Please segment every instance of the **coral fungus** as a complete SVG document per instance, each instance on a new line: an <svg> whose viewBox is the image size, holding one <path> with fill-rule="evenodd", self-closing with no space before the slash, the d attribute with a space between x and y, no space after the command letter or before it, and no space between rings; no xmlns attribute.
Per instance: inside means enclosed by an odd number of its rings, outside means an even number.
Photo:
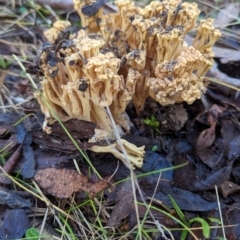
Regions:
<svg viewBox="0 0 240 240"><path fill-rule="evenodd" d="M219 30L215 29L211 19L202 20L196 28L197 33L192 45L188 47L184 41L186 34L195 28L197 18L200 12L196 3L181 3L177 0L154 1L144 8L136 7L132 1L128 0L117 1L118 12L105 14L102 7L92 15L86 14L83 10L86 6L91 8L95 3L89 0L74 0L74 5L81 18L81 22L83 29L65 39L60 39L59 35L69 26L68 22L58 22L46 32L46 36L53 47L43 51L40 57L41 69L44 74L44 78L42 82L42 95L57 115L63 121L73 118L89 121L96 123L101 133L96 130L95 142L104 138L116 141L111 119L107 110L108 107L120 134L130 131L131 123L125 111L131 99L138 113L143 110L146 97L150 97L163 105L168 105L184 101L190 104L195 100L200 98L204 89L203 78L213 62L212 46L221 35ZM131 161L136 167L142 167L144 150L122 140L120 141L124 145ZM106 147L93 146L92 150L99 152L111 152L123 161L124 157L119 147L120 142L116 142ZM45 124L54 122L54 117L49 109L45 105L40 95L35 94L46 117Z"/></svg>

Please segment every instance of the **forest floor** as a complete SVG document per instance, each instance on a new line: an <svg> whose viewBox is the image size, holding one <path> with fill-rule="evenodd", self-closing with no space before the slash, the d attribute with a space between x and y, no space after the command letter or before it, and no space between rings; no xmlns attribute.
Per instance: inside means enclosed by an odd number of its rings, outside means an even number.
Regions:
<svg viewBox="0 0 240 240"><path fill-rule="evenodd" d="M146 102L144 111L138 116L132 105L128 107L127 112L134 126L125 139L139 147L145 145L144 167L131 171L120 161L110 154L97 154L87 150L88 146L84 140L91 138L94 132L95 124L74 119L62 124L56 121L52 126L52 134L48 135L41 130L44 118L39 105L34 96L34 92L39 91L42 76L37 74L29 74L29 66L36 61L46 40L43 33L56 19L69 20L72 24L72 32L79 30L81 26L78 14L74 11L72 1L1 1L0 10L0 155L1 172L0 177L0 239L189 239L240 239L240 93L240 2L215 0L197 2L201 11L200 17L211 17L215 19L215 25L222 31L222 36L214 46L215 63L204 79L209 83L202 98L189 105L183 103L164 107L149 98Z"/></svg>

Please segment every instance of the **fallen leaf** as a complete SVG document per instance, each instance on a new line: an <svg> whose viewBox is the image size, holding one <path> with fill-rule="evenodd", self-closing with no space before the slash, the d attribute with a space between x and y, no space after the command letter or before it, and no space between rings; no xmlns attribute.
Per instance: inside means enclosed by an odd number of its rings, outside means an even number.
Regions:
<svg viewBox="0 0 240 240"><path fill-rule="evenodd" d="M84 139L88 139L92 138L95 133L96 124L92 122L81 120L76 119L72 119L64 123L64 125L68 130L73 138ZM59 123L57 122L56 122L52 125L51 126L53 135L66 134Z"/></svg>
<svg viewBox="0 0 240 240"><path fill-rule="evenodd" d="M220 190L222 194L225 198L232 194L237 192L240 191L240 186L229 181L226 181L220 185Z"/></svg>
<svg viewBox="0 0 240 240"><path fill-rule="evenodd" d="M240 229L239 225L240 221L240 204L238 203L234 204L233 204L226 207L221 210L221 213L223 221L222 222L224 226L229 226L224 228L225 235L225 239L231 240L235 240L240 239ZM223 233L222 228L216 228L216 230L215 231L211 231L211 239L219 239L222 237L223 239ZM220 219L220 218L218 210L214 210L213 212L212 210L212 216L213 214L215 215L210 217L214 217Z"/></svg>
<svg viewBox="0 0 240 240"><path fill-rule="evenodd" d="M18 130L18 141L22 143L22 157L19 159L18 164L14 169L14 172L18 172L22 175L21 176L27 179L31 178L35 175L36 169L35 171L36 163L34 153L34 151L32 147L32 133L30 132L28 132L23 123L21 123L16 126Z"/></svg>
<svg viewBox="0 0 240 240"><path fill-rule="evenodd" d="M240 136L238 136L234 138L229 142L228 153L228 158L230 161L235 159L239 157L240 155Z"/></svg>
<svg viewBox="0 0 240 240"><path fill-rule="evenodd" d="M38 126L34 126L35 131L33 131L33 142L34 142L48 149L54 149L61 152L68 152L73 153L71 152L77 151L76 147L67 134L62 128L58 122L55 122L52 126L51 124L52 133L47 135L43 132L38 130ZM95 134L94 129L96 128L96 124L91 122L84 121L75 119L73 119L64 123L64 125L71 135L73 139L79 139L78 143L79 147L83 150L86 150L92 147L93 143L89 143L85 140L91 138Z"/></svg>
<svg viewBox="0 0 240 240"><path fill-rule="evenodd" d="M203 212L211 210L216 208L217 207L217 203L215 202L211 202L206 200L199 195L195 193L182 189L176 187L172 187L169 183L161 183L154 197L156 199L157 199L161 200L164 204L165 205L170 208L173 208L172 204L169 198L169 194L175 200L180 209L188 211L194 211ZM146 195L151 196L151 194L147 193L147 189L142 189L148 194Z"/></svg>
<svg viewBox="0 0 240 240"><path fill-rule="evenodd" d="M232 240L239 239L240 237L240 230L239 226L240 220L240 206L239 204L235 204L231 206L229 206L228 210L224 215L226 216L223 216L224 220L223 224L224 223L226 225L233 226L230 228L228 228L225 230L226 234L226 239ZM219 230L218 232L220 232Z"/></svg>
<svg viewBox="0 0 240 240"><path fill-rule="evenodd" d="M41 148L37 149L36 149L34 153L35 155L37 166L37 170L48 168L63 168L65 163L66 163L75 158L79 156L77 155L71 155L64 153L60 153L53 150L39 149Z"/></svg>
<svg viewBox="0 0 240 240"><path fill-rule="evenodd" d="M200 190L200 191L213 189L216 187L214 186L219 186L224 182L229 179L231 173L232 165L233 164L229 164L229 165L221 169L214 173L209 175L206 179L197 181L194 184L195 191L196 190Z"/></svg>
<svg viewBox="0 0 240 240"><path fill-rule="evenodd" d="M210 147L213 143L215 140L215 126L214 126L212 127L211 127L202 131L199 136L196 143L196 150L197 154L201 160L205 161L205 159L201 156L204 155L206 148Z"/></svg>
<svg viewBox="0 0 240 240"><path fill-rule="evenodd" d="M32 206L32 203L30 201L23 198L14 193L9 192L4 189L0 188L0 204L3 205L7 205L12 208L28 208Z"/></svg>
<svg viewBox="0 0 240 240"><path fill-rule="evenodd" d="M196 166L190 162L189 161L186 155L186 154L176 152L173 156L174 158L175 164L178 165L188 162L190 163L185 166L174 170L174 180L178 185L178 187L187 190L192 190L193 186L193 184L196 180L197 176L196 175Z"/></svg>
<svg viewBox="0 0 240 240"><path fill-rule="evenodd" d="M4 219L0 228L0 238L1 240L20 239L23 237L27 229L30 228L30 222L26 213L23 209L15 209L11 210L8 210L5 214Z"/></svg>
<svg viewBox="0 0 240 240"><path fill-rule="evenodd" d="M240 111L240 102L239 102L224 95L218 88L208 87L206 93L206 94L212 98L216 101L226 106L231 106L235 108L239 111ZM238 79L236 79L234 80L240 82Z"/></svg>
<svg viewBox="0 0 240 240"><path fill-rule="evenodd" d="M148 149L145 153L144 162L142 169L141 167L141 172L145 173L154 171L167 168L173 167L173 166L169 160L164 157L164 156L152 151L148 151ZM161 180L173 181L173 170L169 170L162 173L161 174ZM151 177L153 177L157 179L159 177L159 173L155 173L157 174L151 174Z"/></svg>
<svg viewBox="0 0 240 240"><path fill-rule="evenodd" d="M39 184L41 188L49 194L61 199L70 197L74 193L81 191L85 191L88 195L91 198L95 197L98 193L108 188L108 182L104 181L105 180L100 180L96 183L92 183L88 177L82 174L79 174L76 170L61 169L47 168L42 170L38 170L34 177L35 181Z"/></svg>
<svg viewBox="0 0 240 240"><path fill-rule="evenodd" d="M238 161L236 161L237 163L237 165L234 164L232 171L232 173L234 180L235 183L240 185L240 167Z"/></svg>
<svg viewBox="0 0 240 240"><path fill-rule="evenodd" d="M232 118L227 117L220 120L221 130L221 136L224 142L224 151L227 157L228 153L229 155L230 146L230 142L236 137L240 135L240 131L238 125L238 123ZM237 116L239 113L237 110L234 114L233 110L231 114L233 116ZM235 155L234 153L233 155ZM231 157L230 158L231 160Z"/></svg>

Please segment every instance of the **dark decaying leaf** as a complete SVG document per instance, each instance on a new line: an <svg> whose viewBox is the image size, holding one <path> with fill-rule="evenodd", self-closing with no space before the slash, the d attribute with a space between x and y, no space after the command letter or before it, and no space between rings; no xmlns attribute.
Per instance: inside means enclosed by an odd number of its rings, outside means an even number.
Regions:
<svg viewBox="0 0 240 240"><path fill-rule="evenodd" d="M95 134L94 129L96 128L96 124L95 123L82 120L74 119L72 119L64 123L64 125L71 134L71 135L75 140L75 138L84 139L90 139ZM53 135L58 135L63 133L64 131L58 122L56 122L52 125L51 126Z"/></svg>
<svg viewBox="0 0 240 240"><path fill-rule="evenodd" d="M0 239L3 240L21 239L24 235L27 229L30 228L30 222L26 213L23 209L12 209L14 210L9 210L5 213L4 218L1 225L0 230Z"/></svg>
<svg viewBox="0 0 240 240"><path fill-rule="evenodd" d="M203 180L197 181L193 184L195 190L199 190L200 191L213 189L216 187L214 186L219 186L227 180L229 179L231 173L232 167L232 163L229 164L229 165L217 171L212 174L209 174L207 178Z"/></svg>
<svg viewBox="0 0 240 240"><path fill-rule="evenodd" d="M48 149L54 149L61 152L67 152L72 153L77 151L76 147L67 134L57 121L52 126L51 124L52 133L50 134L46 134L36 129L33 133L33 142L34 142ZM94 129L96 128L96 124L94 123L89 122L75 119L73 119L64 123L64 125L69 132L73 139L75 139L78 143L79 147L83 150L87 150L88 148L92 147L93 143L88 143L87 140L91 138L94 134Z"/></svg>
<svg viewBox="0 0 240 240"><path fill-rule="evenodd" d="M240 136L237 136L229 142L228 153L228 158L229 160L233 160L239 157L240 155Z"/></svg>
<svg viewBox="0 0 240 240"><path fill-rule="evenodd" d="M215 202L211 202L204 199L199 195L192 192L175 187L172 187L170 184L166 183L161 183L156 194L154 198L161 200L167 207L172 208L173 208L171 201L169 199L169 194L175 200L180 209L188 211L199 211L197 212L207 211L211 210L217 207L217 203ZM147 190L144 189L146 193Z"/></svg>
<svg viewBox="0 0 240 240"><path fill-rule="evenodd" d="M182 140L174 141L168 155L168 159L173 162L174 162L174 165L180 165L185 163L189 163L185 166L174 170L174 181L180 189L181 188L187 190L192 190L193 188L193 183L196 181L197 177L196 168L196 164L194 163L194 159L192 156L193 148L190 143L185 140L180 139ZM201 161L198 162L202 163Z"/></svg>
<svg viewBox="0 0 240 240"><path fill-rule="evenodd" d="M173 155L175 162L176 165L182 164L186 162L188 162L188 165L184 166L185 167L179 168L174 170L174 180L180 188L187 190L192 190L193 188L193 184L196 180L197 179L196 172L196 166L189 161L186 154L183 154L179 153Z"/></svg>
<svg viewBox="0 0 240 240"><path fill-rule="evenodd" d="M31 145L32 143L32 136L31 132L26 132L25 133L24 137L21 141L23 145L22 150L22 156L14 170L16 172L20 172L21 176L28 179L28 178L32 178L35 174L36 161L35 160L34 152ZM25 131L26 131L25 127L23 124L19 124L18 127L18 128L22 129L23 127Z"/></svg>
<svg viewBox="0 0 240 240"><path fill-rule="evenodd" d="M225 117L226 118L220 119L221 129L221 136L223 140L223 147L225 155L228 156L229 152L229 143L236 137L240 135L240 132L238 124L233 118L232 116L236 116L240 113L237 111L230 113ZM231 160L231 159L232 158L228 159Z"/></svg>
<svg viewBox="0 0 240 240"><path fill-rule="evenodd" d="M225 225L234 225L230 228L228 228L224 231L226 231L226 238L229 239L239 239L240 237L240 229L239 225L240 221L240 205L238 204L234 204L233 206L229 206L229 207L228 211L225 212L224 221L223 221Z"/></svg>
<svg viewBox="0 0 240 240"><path fill-rule="evenodd" d="M131 181L127 181L117 186L114 192L111 194L110 195L107 200L107 203L111 202L115 202L116 204L113 208L113 210L108 220L107 225L110 227L114 227L119 225L121 221L129 215L130 208L133 201L133 193Z"/></svg>
<svg viewBox="0 0 240 240"><path fill-rule="evenodd" d="M19 171L21 175L21 176L27 179L31 178L35 175L36 171L35 169L36 167L36 163L34 153L32 148L30 145L26 144L27 145L23 145L23 156L20 160L18 166L19 167L15 169L15 172L18 168L20 171Z"/></svg>
<svg viewBox="0 0 240 240"><path fill-rule="evenodd" d="M9 192L1 188L0 189L0 204L5 205L7 205L12 208L27 208L32 206L30 200L25 199L21 197L16 194Z"/></svg>
<svg viewBox="0 0 240 240"><path fill-rule="evenodd" d="M158 170L169 168L173 166L165 157L155 152L151 151L146 151L145 154L144 163L142 169L141 167L141 172L146 173ZM161 175L161 179L167 180L168 181L172 181L173 179L173 170L167 170L169 171L162 172ZM159 177L159 173L155 173L157 174L152 174L151 177L153 177L157 179Z"/></svg>
<svg viewBox="0 0 240 240"><path fill-rule="evenodd" d="M240 185L240 166L238 162L238 160L236 166L234 163L232 171L232 175L234 179L234 182L239 185Z"/></svg>
<svg viewBox="0 0 240 240"><path fill-rule="evenodd" d="M74 193L81 191L85 191L88 195L91 198L95 197L98 193L104 190L108 187L108 183L104 180L100 180L96 183L92 183L88 177L82 174L79 174L77 171L65 169L61 169L47 168L48 169L38 170L34 177L35 181L39 184L41 188L49 194L61 199L70 197Z"/></svg>
<svg viewBox="0 0 240 240"><path fill-rule="evenodd" d="M23 143L26 135L27 133L27 132L23 123L22 122L18 124L14 127L14 130L17 134L17 138L19 143ZM20 120L20 116L19 119L17 120Z"/></svg>
<svg viewBox="0 0 240 240"><path fill-rule="evenodd" d="M31 127L30 121L26 119L22 121L20 121L15 127L13 123L17 123L21 118L22 117L18 115L13 113L11 114L1 114L0 117L0 123L6 122L7 124L3 125L9 130L10 130L10 135L13 136L12 133L16 133L17 142L22 145L22 156L21 167L19 164L17 169L18 173L21 168L20 174L25 178L30 178L34 176L35 172L35 163L34 154L31 146L32 142ZM11 169L13 166L14 162L9 161L9 165L11 162ZM18 160L19 155L16 159L14 160Z"/></svg>
<svg viewBox="0 0 240 240"><path fill-rule="evenodd" d="M240 203L236 203L231 205L230 205L222 209L223 226L225 226L224 231L225 231L226 239L229 240L236 240L240 239L240 229L239 225L240 221ZM211 234L210 239L220 239L222 236L223 238L223 232L222 228L214 228L212 229L211 230ZM218 210L214 210L209 214L211 214L210 217L212 217L220 219L220 218Z"/></svg>

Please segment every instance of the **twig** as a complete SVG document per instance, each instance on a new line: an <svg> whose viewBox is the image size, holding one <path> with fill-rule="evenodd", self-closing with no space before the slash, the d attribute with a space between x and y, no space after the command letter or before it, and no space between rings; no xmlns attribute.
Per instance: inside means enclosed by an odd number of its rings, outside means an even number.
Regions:
<svg viewBox="0 0 240 240"><path fill-rule="evenodd" d="M11 156L3 167L4 171L9 174L12 169L15 165L21 154L22 146L23 145L19 145L17 149L15 151Z"/></svg>

